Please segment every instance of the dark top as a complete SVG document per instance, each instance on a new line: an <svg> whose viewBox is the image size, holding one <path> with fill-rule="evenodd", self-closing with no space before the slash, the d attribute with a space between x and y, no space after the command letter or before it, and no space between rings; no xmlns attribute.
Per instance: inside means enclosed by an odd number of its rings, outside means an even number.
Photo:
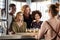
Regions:
<svg viewBox="0 0 60 40"><path fill-rule="evenodd" d="M27 24L27 28L31 28L32 19L30 14L29 17L30 18L26 18L23 14L24 18L24 22L28 23Z"/></svg>
<svg viewBox="0 0 60 40"><path fill-rule="evenodd" d="M38 22L40 23L34 22L32 22L31 27L34 28L40 28L42 23L42 21Z"/></svg>

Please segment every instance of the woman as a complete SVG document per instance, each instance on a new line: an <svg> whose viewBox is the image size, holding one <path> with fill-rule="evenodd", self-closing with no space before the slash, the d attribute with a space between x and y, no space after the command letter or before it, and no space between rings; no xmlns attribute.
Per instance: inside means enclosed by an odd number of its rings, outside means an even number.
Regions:
<svg viewBox="0 0 60 40"><path fill-rule="evenodd" d="M34 28L40 28L42 23L41 19L40 21L42 14L41 16L41 12L40 12L37 10L32 12L32 16L33 20L36 20L34 21L33 21L31 25L33 29Z"/></svg>
<svg viewBox="0 0 60 40"><path fill-rule="evenodd" d="M48 13L50 17L50 19L44 22L43 23L40 30L39 30L39 33L38 36L36 36L38 39L41 38L44 35L45 36L45 40L60 40L60 38L58 36L56 36L56 33L54 31L56 31L58 33L58 35L60 35L60 21L56 17L58 15L58 11L56 10L57 7L54 4L51 4L49 8L49 13ZM48 24L48 23L50 23ZM50 26L50 25L52 25ZM52 28L54 28L52 29ZM54 29L54 31L53 30ZM52 26L52 27L51 26Z"/></svg>
<svg viewBox="0 0 60 40"><path fill-rule="evenodd" d="M30 12L31 12L31 10L29 6L30 5L26 5L22 6L22 9L21 9L23 13L24 19L24 20L27 24L27 28L31 28L31 24L32 20Z"/></svg>
<svg viewBox="0 0 60 40"><path fill-rule="evenodd" d="M16 16L15 22L13 22L12 27L14 33L16 33L25 32L26 30L26 24L23 20L23 14L20 12L18 12Z"/></svg>

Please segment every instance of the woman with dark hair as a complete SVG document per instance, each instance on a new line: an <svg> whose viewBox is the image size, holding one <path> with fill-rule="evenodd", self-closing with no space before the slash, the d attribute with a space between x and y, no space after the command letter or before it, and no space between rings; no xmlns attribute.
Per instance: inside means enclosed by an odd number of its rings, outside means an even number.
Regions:
<svg viewBox="0 0 60 40"><path fill-rule="evenodd" d="M27 28L31 28L31 24L32 20L30 12L31 12L31 10L29 6L30 5L24 5L21 10L22 10L24 18L24 20L27 24Z"/></svg>
<svg viewBox="0 0 60 40"><path fill-rule="evenodd" d="M37 10L32 12L32 16L33 20L36 20L32 22L31 25L32 28L40 28L42 23L41 19L40 21L42 14L41 16L41 12Z"/></svg>
<svg viewBox="0 0 60 40"><path fill-rule="evenodd" d="M50 17L50 19L44 22L43 23L40 30L39 31L39 32L38 36L35 36L39 39L44 35L45 36L45 40L60 40L60 36L59 38L60 34L60 21L58 20L57 20L56 16L58 15L58 11L56 10L57 6L56 8L55 4L51 4L49 8L49 12L48 13Z"/></svg>

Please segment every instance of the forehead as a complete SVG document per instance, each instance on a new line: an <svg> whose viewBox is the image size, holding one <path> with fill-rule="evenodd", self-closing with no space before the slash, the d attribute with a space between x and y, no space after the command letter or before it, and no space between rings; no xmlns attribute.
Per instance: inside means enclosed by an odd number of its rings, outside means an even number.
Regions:
<svg viewBox="0 0 60 40"><path fill-rule="evenodd" d="M35 16L41 16L39 14L35 14Z"/></svg>
<svg viewBox="0 0 60 40"><path fill-rule="evenodd" d="M26 9L30 9L28 6Z"/></svg>
<svg viewBox="0 0 60 40"><path fill-rule="evenodd" d="M17 15L22 16L24 15L21 13Z"/></svg>
<svg viewBox="0 0 60 40"><path fill-rule="evenodd" d="M11 8L16 8L16 6L12 6Z"/></svg>
<svg viewBox="0 0 60 40"><path fill-rule="evenodd" d="M39 15L37 12L35 15Z"/></svg>

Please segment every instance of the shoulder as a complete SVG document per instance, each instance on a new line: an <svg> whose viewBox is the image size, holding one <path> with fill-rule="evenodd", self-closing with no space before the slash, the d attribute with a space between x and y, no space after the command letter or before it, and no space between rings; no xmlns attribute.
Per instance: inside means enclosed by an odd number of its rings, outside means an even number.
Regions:
<svg viewBox="0 0 60 40"><path fill-rule="evenodd" d="M41 26L45 26L44 27L48 26L47 22L45 21L44 21Z"/></svg>
<svg viewBox="0 0 60 40"><path fill-rule="evenodd" d="M12 24L12 28L15 28L17 24L15 23L17 22L13 22Z"/></svg>
<svg viewBox="0 0 60 40"><path fill-rule="evenodd" d="M11 23L14 25L16 25L16 22Z"/></svg>
<svg viewBox="0 0 60 40"><path fill-rule="evenodd" d="M40 21L40 23L43 23L43 21Z"/></svg>
<svg viewBox="0 0 60 40"><path fill-rule="evenodd" d="M23 26L26 27L27 27L27 23L25 22L23 22Z"/></svg>
<svg viewBox="0 0 60 40"><path fill-rule="evenodd" d="M12 22L15 23L17 22Z"/></svg>
<svg viewBox="0 0 60 40"><path fill-rule="evenodd" d="M25 25L27 25L27 23L25 22L22 23Z"/></svg>
<svg viewBox="0 0 60 40"><path fill-rule="evenodd" d="M32 23L36 23L36 20L33 20Z"/></svg>

